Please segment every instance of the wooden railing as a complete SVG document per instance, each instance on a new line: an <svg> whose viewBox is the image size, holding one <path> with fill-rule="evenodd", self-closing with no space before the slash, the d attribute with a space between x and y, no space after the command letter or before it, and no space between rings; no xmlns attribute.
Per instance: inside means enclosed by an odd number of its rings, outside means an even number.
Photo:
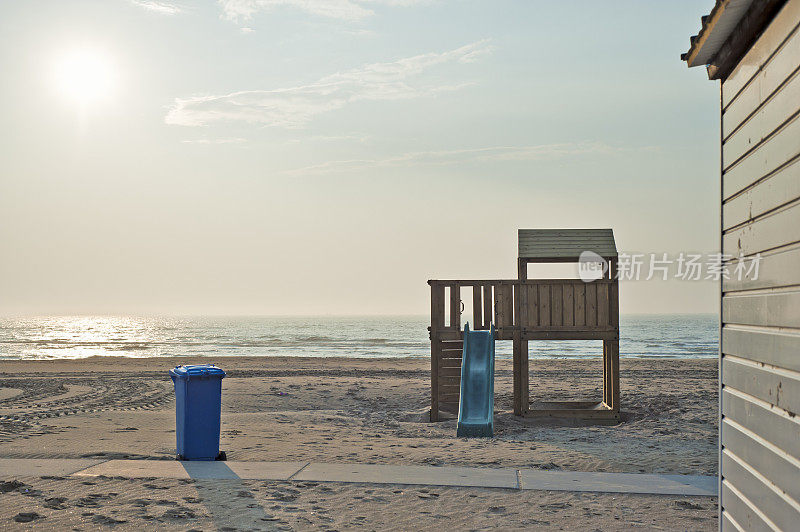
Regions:
<svg viewBox="0 0 800 532"><path fill-rule="evenodd" d="M432 280L428 282L431 287L431 340L457 340L461 338L462 320L462 298L464 289L472 292L472 329L488 329L492 322L497 330L497 339L510 341L517 332L525 339L563 339L602 338L618 331L618 287L616 279L598 279L591 282L585 282L579 279L541 279L524 281L512 280Z"/></svg>

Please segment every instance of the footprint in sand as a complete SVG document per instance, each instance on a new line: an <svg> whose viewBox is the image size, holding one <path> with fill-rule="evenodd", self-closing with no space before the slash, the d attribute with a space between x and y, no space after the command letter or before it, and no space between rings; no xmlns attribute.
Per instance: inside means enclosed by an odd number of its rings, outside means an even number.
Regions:
<svg viewBox="0 0 800 532"><path fill-rule="evenodd" d="M92 520L94 523L109 526L125 523L128 521L124 520L120 520L109 516L106 516L101 514L97 514L93 516Z"/></svg>
<svg viewBox="0 0 800 532"><path fill-rule="evenodd" d="M66 504L67 498L63 497L51 497L53 498L48 498L44 500L43 506L50 509L57 510L62 510L67 508Z"/></svg>
<svg viewBox="0 0 800 532"><path fill-rule="evenodd" d="M28 523L38 519L41 519L45 517L35 512L20 512L12 519L16 522L21 523Z"/></svg>

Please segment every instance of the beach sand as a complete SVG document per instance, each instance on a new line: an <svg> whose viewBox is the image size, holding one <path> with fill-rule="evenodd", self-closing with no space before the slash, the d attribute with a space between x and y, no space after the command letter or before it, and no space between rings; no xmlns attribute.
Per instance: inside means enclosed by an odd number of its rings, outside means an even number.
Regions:
<svg viewBox="0 0 800 532"><path fill-rule="evenodd" d="M611 427L525 420L511 416L511 361L497 361L495 435L493 439L456 439L455 420L427 423L430 400L429 361L422 359L363 359L272 357L198 359L178 358L106 358L38 362L0 361L0 458L174 458L174 398L167 370L178 364L215 362L229 373L223 382L222 447L230 460L445 465L715 475L717 464L717 364L715 360L625 359L621 361L623 423ZM46 478L0 478L0 528L8 525L90 530L99 528L254 529L482 529L496 527L519 529L621 530L631 528L674 530L714 530L717 526L715 498L658 496L296 482ZM588 399L600 396L600 360L531 360L531 398Z"/></svg>

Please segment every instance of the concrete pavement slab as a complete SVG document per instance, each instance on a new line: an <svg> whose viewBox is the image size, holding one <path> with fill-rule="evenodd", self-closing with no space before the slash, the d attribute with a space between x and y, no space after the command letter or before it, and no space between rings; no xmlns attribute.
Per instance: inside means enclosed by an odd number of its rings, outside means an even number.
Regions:
<svg viewBox="0 0 800 532"><path fill-rule="evenodd" d="M21 476L66 476L103 462L103 460L95 459L26 459L0 458L0 477Z"/></svg>
<svg viewBox="0 0 800 532"><path fill-rule="evenodd" d="M293 478L295 480L349 482L390 484L457 486L504 488L517 489L517 477L515 469L500 469L453 467L377 465L365 464L326 464L312 463Z"/></svg>
<svg viewBox="0 0 800 532"><path fill-rule="evenodd" d="M621 473L520 470L521 489L532 490L575 491L672 495L717 496L716 477L681 475L668 475Z"/></svg>

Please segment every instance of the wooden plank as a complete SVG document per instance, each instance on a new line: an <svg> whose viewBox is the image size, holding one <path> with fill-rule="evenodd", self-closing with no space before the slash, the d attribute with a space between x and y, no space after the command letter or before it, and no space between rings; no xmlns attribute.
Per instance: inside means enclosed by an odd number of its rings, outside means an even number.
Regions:
<svg viewBox="0 0 800 532"><path fill-rule="evenodd" d="M723 292L784 287L795 285L800 285L800 244L787 247L762 254L757 271L749 272L753 264L752 259L745 259L742 265L742 269L737 271L740 260L734 260L728 263L729 279L723 279Z"/></svg>
<svg viewBox="0 0 800 532"><path fill-rule="evenodd" d="M756 504L761 512L781 530L794 530L797 523L797 511L785 500L763 483L761 479L749 471L727 451L723 449L721 463L721 469L724 473L724 478L749 500Z"/></svg>
<svg viewBox="0 0 800 532"><path fill-rule="evenodd" d="M441 285L448 287L452 285L463 286L472 286L476 284L488 284L492 286L501 285L519 285L520 281L513 279L491 280L457 280L429 280L428 283L432 286L437 286ZM563 284L567 283L577 285L583 284L582 280L575 278L569 278L557 279L537 279L526 281L521 284ZM611 283L614 281L604 278L591 281L596 284L605 283Z"/></svg>
<svg viewBox="0 0 800 532"><path fill-rule="evenodd" d="M598 325L597 316L597 284L592 282L586 284L585 289L586 293L585 300L585 311L586 313L585 326L594 328Z"/></svg>
<svg viewBox="0 0 800 532"><path fill-rule="evenodd" d="M743 426L760 437L800 460L800 424L788 415L776 409L759 402L751 400L729 388L723 388L722 395L722 413L723 419L728 418Z"/></svg>
<svg viewBox="0 0 800 532"><path fill-rule="evenodd" d="M726 387L731 387L795 414L800 413L800 374L777 371L768 366L757 367L730 356L724 356L722 360L722 384Z"/></svg>
<svg viewBox="0 0 800 532"><path fill-rule="evenodd" d="M529 287L522 285L515 286L515 313L517 317L516 323L520 325L529 323L529 315L530 305L528 300L529 292Z"/></svg>
<svg viewBox="0 0 800 532"><path fill-rule="evenodd" d="M473 285L473 322L472 326L476 329L484 329L483 323L482 310L482 290L480 285Z"/></svg>
<svg viewBox="0 0 800 532"><path fill-rule="evenodd" d="M596 286L597 292L597 326L609 326L609 290L608 292L609 285L602 284Z"/></svg>
<svg viewBox="0 0 800 532"><path fill-rule="evenodd" d="M438 372L440 377L460 377L461 373L460 367L455 368L451 367L440 367Z"/></svg>
<svg viewBox="0 0 800 532"><path fill-rule="evenodd" d="M523 285L522 288L526 293L525 300L527 304L527 310L520 323L521 327L526 328L537 327L539 324L539 306L538 302L539 296L539 285Z"/></svg>
<svg viewBox="0 0 800 532"><path fill-rule="evenodd" d="M749 435L747 429L731 422L729 418L722 423L722 445L768 479L777 488L796 501L800 501L800 467L781 451L771 449L754 438Z"/></svg>
<svg viewBox="0 0 800 532"><path fill-rule="evenodd" d="M775 52L785 45L787 37L797 31L797 22L800 18L800 6L795 2L788 2L784 7L770 23L727 78L722 84L722 96L723 106L727 109L732 105L733 101L743 94L743 90L748 83L752 83L753 78L763 70ZM785 55L797 57L793 43L787 50ZM769 66L769 70L776 70L777 77L781 77L779 70Z"/></svg>
<svg viewBox="0 0 800 532"><path fill-rule="evenodd" d="M486 283L483 287L483 301L484 307L483 312L484 328L489 329L493 319L493 298L492 285Z"/></svg>
<svg viewBox="0 0 800 532"><path fill-rule="evenodd" d="M441 346L443 350L459 350L459 351L463 349L463 341L459 340L452 340L450 341L442 341Z"/></svg>
<svg viewBox="0 0 800 532"><path fill-rule="evenodd" d="M439 368L460 368L462 363L462 358L448 358L446 359L440 359L439 364Z"/></svg>
<svg viewBox="0 0 800 532"><path fill-rule="evenodd" d="M495 311L496 315L495 320L497 327L513 327L513 289L512 285L500 285L495 287Z"/></svg>
<svg viewBox="0 0 800 532"><path fill-rule="evenodd" d="M576 285L574 292L575 309L574 318L575 326L580 327L584 326L586 323L586 285L582 283L581 285Z"/></svg>
<svg viewBox="0 0 800 532"><path fill-rule="evenodd" d="M551 285L550 294L551 299L550 304L551 326L563 326L563 285Z"/></svg>
<svg viewBox="0 0 800 532"><path fill-rule="evenodd" d="M440 396L447 395L458 395L460 392L460 386L457 384L440 384Z"/></svg>
<svg viewBox="0 0 800 532"><path fill-rule="evenodd" d="M461 378L459 374L458 376L440 376L439 378L440 386L446 387L451 386L455 386L459 387Z"/></svg>
<svg viewBox="0 0 800 532"><path fill-rule="evenodd" d="M722 302L722 323L767 326L800 328L800 291L781 291L779 292L733 295L724 295Z"/></svg>
<svg viewBox="0 0 800 532"><path fill-rule="evenodd" d="M450 289L450 326L457 329L461 329L461 309L460 286L452 286Z"/></svg>
<svg viewBox="0 0 800 532"><path fill-rule="evenodd" d="M619 286L618 282L615 278L609 288L610 321L610 325L618 329L619 327ZM610 275L615 276L616 274L611 272L617 272L617 262L612 260L609 271Z"/></svg>
<svg viewBox="0 0 800 532"><path fill-rule="evenodd" d="M795 371L800 373L800 331L794 332L786 330L764 330L740 329L733 326L725 326L722 330L722 352L726 354Z"/></svg>
<svg viewBox="0 0 800 532"><path fill-rule="evenodd" d="M727 200L747 187L778 170L800 154L800 118L795 117L782 127L781 131L768 139L757 148L724 172L722 186L724 199Z"/></svg>
<svg viewBox="0 0 800 532"><path fill-rule="evenodd" d="M738 121L743 117L733 112L728 116L723 112L722 119L723 128L727 137L723 145L723 166L727 168L732 163L748 151L755 147L771 134L790 116L797 111L800 100L800 79L790 72L798 67L797 56L783 56L777 61L787 63L779 66L790 76L775 81L783 84L776 87L772 93L759 94L752 102L761 106L746 118L744 122ZM748 100L740 100L747 105ZM729 108L735 110L735 104Z"/></svg>
<svg viewBox="0 0 800 532"><path fill-rule="evenodd" d="M594 340L613 339L618 337L618 331L614 329L610 329L604 330L595 328L590 330L583 329L569 330L546 330L540 328L529 330L523 330L521 337L524 340Z"/></svg>
<svg viewBox="0 0 800 532"><path fill-rule="evenodd" d="M721 493L721 505L723 508L723 514L728 515L735 521L740 528L730 529L739 532L743 530L749 532L775 532L773 527L766 523L750 505L751 504L740 498L737 492L732 489L730 482L723 482ZM723 531L730 530L723 525Z"/></svg>
<svg viewBox="0 0 800 532"><path fill-rule="evenodd" d="M562 288L563 292L563 301L562 306L563 320L563 324L567 326L575 326L574 313L574 285L565 284Z"/></svg>
<svg viewBox="0 0 800 532"><path fill-rule="evenodd" d="M449 404L455 406L455 411L458 412L458 406L460 397L459 394L443 394L439 396L439 400L440 404Z"/></svg>
<svg viewBox="0 0 800 532"><path fill-rule="evenodd" d="M461 359L463 355L463 350L442 350L440 356L441 359L456 358Z"/></svg>
<svg viewBox="0 0 800 532"><path fill-rule="evenodd" d="M800 240L800 201L782 208L752 222L724 234L723 239L723 253L735 256L743 255L747 256L796 242Z"/></svg>
<svg viewBox="0 0 800 532"><path fill-rule="evenodd" d="M797 57L800 52L800 33L797 28L784 24L781 42L772 42L773 48L768 55L760 58L761 62L760 69L749 81L734 100L725 108L722 117L722 138L728 138L746 119L754 114L765 98L775 92L792 74L798 65ZM726 80L723 92L730 90L733 86ZM766 53L763 44L758 47ZM764 36L758 40L763 43ZM740 71L733 75L741 75ZM791 24L796 24L796 19Z"/></svg>
<svg viewBox="0 0 800 532"><path fill-rule="evenodd" d="M537 287L539 292L538 298L539 306L539 326L550 326L551 322L550 295L550 291L551 285L541 284Z"/></svg>
<svg viewBox="0 0 800 532"><path fill-rule="evenodd" d="M722 211L723 229L727 231L734 227L751 221L800 197L800 158L796 158L767 178L758 182L739 195L732 198L723 204Z"/></svg>

